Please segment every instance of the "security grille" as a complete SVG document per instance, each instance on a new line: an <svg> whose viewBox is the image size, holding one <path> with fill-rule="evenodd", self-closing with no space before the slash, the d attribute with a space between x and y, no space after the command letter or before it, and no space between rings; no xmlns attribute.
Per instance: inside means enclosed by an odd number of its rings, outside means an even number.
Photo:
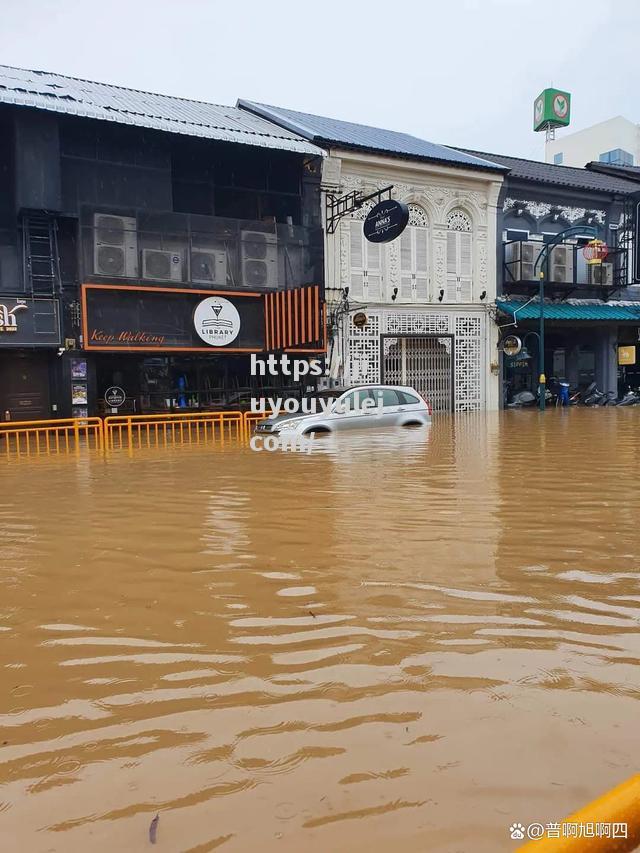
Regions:
<svg viewBox="0 0 640 853"><path fill-rule="evenodd" d="M453 340L452 336L440 337L431 336L403 337L383 336L384 367L383 380L386 384L406 385L414 388L428 399L432 406L434 412L448 412L452 411L453 395L453 360L452 356Z"/></svg>

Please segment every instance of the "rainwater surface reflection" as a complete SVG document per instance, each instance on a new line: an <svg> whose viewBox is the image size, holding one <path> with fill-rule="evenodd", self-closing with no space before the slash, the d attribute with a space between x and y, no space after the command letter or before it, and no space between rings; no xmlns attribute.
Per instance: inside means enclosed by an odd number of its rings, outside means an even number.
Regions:
<svg viewBox="0 0 640 853"><path fill-rule="evenodd" d="M511 822L554 821L637 770L640 744L640 588L638 462L640 411L607 409L475 416L439 420L429 429L353 435L319 442L311 454L196 449L17 462L2 467L0 581L0 843L11 853L149 850L148 825L158 812L157 851L379 851L513 851L507 828Z"/></svg>

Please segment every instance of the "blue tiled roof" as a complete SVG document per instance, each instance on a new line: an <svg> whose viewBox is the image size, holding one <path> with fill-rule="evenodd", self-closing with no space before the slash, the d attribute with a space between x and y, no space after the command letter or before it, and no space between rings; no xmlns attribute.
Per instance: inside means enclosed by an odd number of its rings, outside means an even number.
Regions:
<svg viewBox="0 0 640 853"><path fill-rule="evenodd" d="M558 303L545 302L544 311L544 317L548 320L573 321L624 321L637 323L640 319L640 303L624 302L605 302L598 300L569 300ZM497 300L496 304L499 310L505 314L513 316L517 321L534 320L540 319L540 305L538 301L530 302L511 300Z"/></svg>
<svg viewBox="0 0 640 853"><path fill-rule="evenodd" d="M503 165L441 145L432 143L408 134L310 114L240 99L237 106L276 123L289 130L302 136L318 145L329 145L349 147L378 152L382 152L405 158L444 162L459 167L468 167L503 172L509 171Z"/></svg>
<svg viewBox="0 0 640 853"><path fill-rule="evenodd" d="M314 146L305 138L259 116L235 107L215 105L187 99L135 90L98 82L83 80L49 72L29 70L0 65L0 103L9 104L142 127L167 132L322 156L322 150Z"/></svg>

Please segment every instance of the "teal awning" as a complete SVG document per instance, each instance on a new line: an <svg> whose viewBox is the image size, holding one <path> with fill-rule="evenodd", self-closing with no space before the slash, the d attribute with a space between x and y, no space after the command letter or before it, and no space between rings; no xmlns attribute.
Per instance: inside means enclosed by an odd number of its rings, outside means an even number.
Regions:
<svg viewBox="0 0 640 853"><path fill-rule="evenodd" d="M620 303L580 300L557 302L545 302L544 309L545 320L572 321L627 322L640 323L640 303ZM502 313L515 317L516 321L536 320L540 318L540 302L532 302L505 300L496 300L497 307Z"/></svg>

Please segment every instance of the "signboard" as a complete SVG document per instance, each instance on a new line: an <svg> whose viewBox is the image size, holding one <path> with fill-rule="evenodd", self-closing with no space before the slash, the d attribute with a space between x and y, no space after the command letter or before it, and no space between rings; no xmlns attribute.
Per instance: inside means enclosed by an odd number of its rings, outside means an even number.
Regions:
<svg viewBox="0 0 640 853"><path fill-rule="evenodd" d="M48 347L58 347L61 343L59 304L58 299L24 299L0 296L0 348L5 347L41 346Z"/></svg>
<svg viewBox="0 0 640 853"><path fill-rule="evenodd" d="M85 350L124 351L148 351L251 352L263 350L265 341L264 295L256 293L235 293L187 289L85 284L82 289L84 345Z"/></svg>
<svg viewBox="0 0 640 853"><path fill-rule="evenodd" d="M631 345L629 346L618 346L618 365L636 365L636 345Z"/></svg>
<svg viewBox="0 0 640 853"><path fill-rule="evenodd" d="M125 391L120 386L111 386L106 391L104 395L105 404L111 408L118 408L123 405L126 399Z"/></svg>
<svg viewBox="0 0 640 853"><path fill-rule="evenodd" d="M534 131L545 130L552 127L567 126L570 122L570 106L571 98L570 93L548 87L536 99L534 103Z"/></svg>
<svg viewBox="0 0 640 853"><path fill-rule="evenodd" d="M522 342L520 338L514 335L508 335L503 342L503 351L507 356L512 357L518 355L522 349Z"/></svg>
<svg viewBox="0 0 640 853"><path fill-rule="evenodd" d="M379 203L373 207L365 219L363 227L364 235L367 240L374 243L385 243L391 241L400 235L408 224L409 216L409 210L407 204L391 199Z"/></svg>
<svg viewBox="0 0 640 853"><path fill-rule="evenodd" d="M224 297L208 297L200 302L196 307L194 313L194 327L199 337L211 346L226 346L234 342L241 331L241 322L240 315L234 304Z"/></svg>

